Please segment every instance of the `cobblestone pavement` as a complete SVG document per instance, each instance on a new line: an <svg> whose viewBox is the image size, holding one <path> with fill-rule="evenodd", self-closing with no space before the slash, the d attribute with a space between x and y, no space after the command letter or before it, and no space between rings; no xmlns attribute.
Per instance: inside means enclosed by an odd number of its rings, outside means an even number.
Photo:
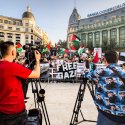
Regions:
<svg viewBox="0 0 125 125"><path fill-rule="evenodd" d="M45 95L45 99L47 110L48 112L51 125L70 125L71 118L73 111L73 110L77 95L80 84L78 83L49 83L47 86L47 83L41 83L43 89L45 86L45 91L46 91ZM86 88L85 95L83 100L81 109L84 117L88 120L96 120L97 118L97 111L92 99L92 98L89 92L88 88ZM34 102L31 85L29 84L28 92L27 96L30 97L30 98L26 104L27 109L29 109L33 103ZM96 123L90 122L83 122L78 125L96 125ZM79 114L79 119L80 121L81 117ZM44 121L43 124L44 125L45 125ZM33 106L32 107L33 109Z"/></svg>

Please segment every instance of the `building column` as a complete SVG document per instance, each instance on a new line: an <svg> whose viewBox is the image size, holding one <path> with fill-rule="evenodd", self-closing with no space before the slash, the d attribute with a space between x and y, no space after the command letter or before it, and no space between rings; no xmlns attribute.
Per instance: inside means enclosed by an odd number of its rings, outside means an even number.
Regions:
<svg viewBox="0 0 125 125"><path fill-rule="evenodd" d="M4 41L8 41L8 37L6 32L4 32Z"/></svg>
<svg viewBox="0 0 125 125"><path fill-rule="evenodd" d="M88 33L86 33L86 46L88 42Z"/></svg>
<svg viewBox="0 0 125 125"><path fill-rule="evenodd" d="M119 27L117 29L117 45L120 46L120 38Z"/></svg>
<svg viewBox="0 0 125 125"><path fill-rule="evenodd" d="M100 31L100 46L102 46L102 31Z"/></svg>
<svg viewBox="0 0 125 125"><path fill-rule="evenodd" d="M95 47L95 32L93 32L93 47Z"/></svg>
<svg viewBox="0 0 125 125"><path fill-rule="evenodd" d="M108 31L108 44L110 44L110 28Z"/></svg>
<svg viewBox="0 0 125 125"><path fill-rule="evenodd" d="M15 44L16 40L15 35L13 32L12 36L12 40Z"/></svg>
<svg viewBox="0 0 125 125"><path fill-rule="evenodd" d="M68 48L71 48L71 35L68 35L67 38L68 44Z"/></svg>

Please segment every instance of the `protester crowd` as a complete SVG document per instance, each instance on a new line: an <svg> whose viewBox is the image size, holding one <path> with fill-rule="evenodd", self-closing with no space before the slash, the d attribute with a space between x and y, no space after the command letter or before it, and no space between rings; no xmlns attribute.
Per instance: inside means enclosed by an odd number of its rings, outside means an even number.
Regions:
<svg viewBox="0 0 125 125"><path fill-rule="evenodd" d="M75 62L80 63L84 63L85 71L86 72L87 71L86 79L87 78L88 78L95 82L96 86L94 98L95 103L99 112L98 116L97 125L124 125L125 123L125 63L119 65L117 64L118 60L118 55L116 51L107 51L104 55L99 58L98 53L98 52L94 53L90 53L89 51L85 52L72 54L68 52L62 54L58 53L54 54L45 54L41 56L41 55L36 49L34 52L35 64L32 70L28 69L29 67L29 59L27 64L27 57L25 57L25 54L19 53L16 54L16 49L14 45L14 43L8 41L8 42L3 43L1 46L1 50L2 58L0 61L0 97L0 125L27 125L27 113L26 113L24 100L25 96L25 92L22 91L25 89L22 89L23 85L21 79L34 78L39 78L40 76L40 64L43 63L48 63L50 68L56 68L58 64L59 65L64 65L68 63L73 63ZM102 68L97 69L97 63L100 64L104 64L106 67L102 69ZM26 82L23 83L26 84Z"/></svg>

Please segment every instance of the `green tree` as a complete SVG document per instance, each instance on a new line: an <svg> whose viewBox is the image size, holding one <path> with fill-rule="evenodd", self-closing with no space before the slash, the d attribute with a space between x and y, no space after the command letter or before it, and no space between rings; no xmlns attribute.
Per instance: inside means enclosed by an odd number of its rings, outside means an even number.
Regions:
<svg viewBox="0 0 125 125"><path fill-rule="evenodd" d="M102 43L102 49L104 52L108 50L111 50L116 49L117 41L116 43L115 39L110 39L109 43L107 38L103 40Z"/></svg>
<svg viewBox="0 0 125 125"><path fill-rule="evenodd" d="M116 48L117 42L116 43L115 39L110 39L110 40L109 44L110 42L109 46L109 50L112 50Z"/></svg>
<svg viewBox="0 0 125 125"><path fill-rule="evenodd" d="M102 40L102 46L101 47L104 52L108 50L109 49L108 40L107 38L106 38Z"/></svg>
<svg viewBox="0 0 125 125"><path fill-rule="evenodd" d="M59 47L60 48L65 48L66 50L67 46L67 41L63 40L59 40L57 44Z"/></svg>
<svg viewBox="0 0 125 125"><path fill-rule="evenodd" d="M92 41L88 41L87 44L87 48L92 51L93 49L93 42Z"/></svg>

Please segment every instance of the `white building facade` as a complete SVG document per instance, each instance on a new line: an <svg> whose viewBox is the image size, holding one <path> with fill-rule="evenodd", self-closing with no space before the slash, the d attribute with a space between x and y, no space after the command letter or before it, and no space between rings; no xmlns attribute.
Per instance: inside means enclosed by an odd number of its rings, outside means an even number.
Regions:
<svg viewBox="0 0 125 125"><path fill-rule="evenodd" d="M23 13L22 18L23 19L17 19L9 17L4 16L0 16L0 40L6 41L10 41L15 42L13 43L19 42L23 45L25 45L27 43L34 43L36 41L41 41L43 45L48 43L48 34L40 29L36 24L34 15L32 14L29 5L27 8L27 11ZM44 39L45 38L47 39Z"/></svg>
<svg viewBox="0 0 125 125"><path fill-rule="evenodd" d="M67 36L68 46L70 47L71 42L72 34L76 34L81 40L81 42L87 44L89 43L93 45L93 47L99 47L101 46L107 41L109 45L111 41L113 41L117 43L116 47L125 47L125 3L113 7L99 12L88 14L88 17L83 19L82 20L76 8L75 7L69 19L68 29L67 32Z"/></svg>

